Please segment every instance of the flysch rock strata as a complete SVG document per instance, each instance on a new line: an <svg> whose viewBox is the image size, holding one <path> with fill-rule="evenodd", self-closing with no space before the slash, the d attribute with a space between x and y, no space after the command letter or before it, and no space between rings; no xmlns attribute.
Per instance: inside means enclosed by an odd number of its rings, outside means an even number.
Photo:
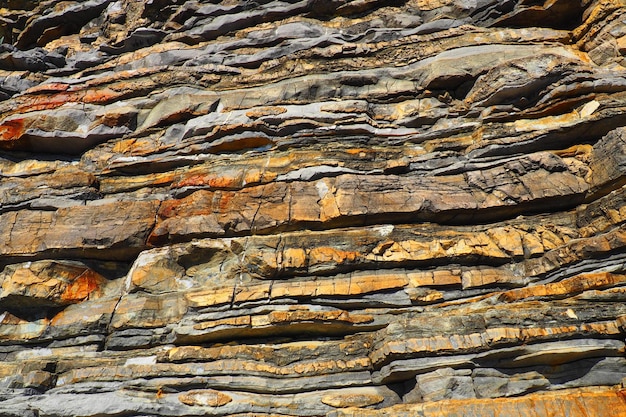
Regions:
<svg viewBox="0 0 626 417"><path fill-rule="evenodd" d="M0 3L0 417L399 416L621 417L626 409L626 0L397 0L334 0L234 1L124 0L54 1L8 0Z"/></svg>

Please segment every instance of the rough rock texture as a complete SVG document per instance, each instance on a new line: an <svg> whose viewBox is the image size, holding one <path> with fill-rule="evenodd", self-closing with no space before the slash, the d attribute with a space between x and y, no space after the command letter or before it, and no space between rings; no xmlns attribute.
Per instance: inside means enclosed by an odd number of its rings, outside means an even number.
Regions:
<svg viewBox="0 0 626 417"><path fill-rule="evenodd" d="M617 417L626 415L626 222L626 0L402 0L200 1L154 0L8 1L0 3L0 166L0 417L241 416L421 416Z"/></svg>

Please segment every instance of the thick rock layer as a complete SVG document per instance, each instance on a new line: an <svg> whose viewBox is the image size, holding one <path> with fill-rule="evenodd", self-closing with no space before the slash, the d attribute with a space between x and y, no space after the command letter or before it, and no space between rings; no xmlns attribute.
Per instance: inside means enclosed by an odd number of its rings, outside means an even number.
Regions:
<svg viewBox="0 0 626 417"><path fill-rule="evenodd" d="M626 303L626 2L622 0L546 1L368 0L236 1L104 0L54 2L10 0L0 11L0 416L24 417L253 415L258 416L626 416Z"/></svg>

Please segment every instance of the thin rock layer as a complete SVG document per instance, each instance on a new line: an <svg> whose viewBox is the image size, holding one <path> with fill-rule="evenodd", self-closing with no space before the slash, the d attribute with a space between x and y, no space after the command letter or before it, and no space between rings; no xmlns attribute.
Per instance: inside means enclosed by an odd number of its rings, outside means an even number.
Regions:
<svg viewBox="0 0 626 417"><path fill-rule="evenodd" d="M623 0L545 1L375 0L227 1L127 0L51 1L9 0L0 10L0 417L237 416L601 416L625 416L626 250L626 4Z"/></svg>

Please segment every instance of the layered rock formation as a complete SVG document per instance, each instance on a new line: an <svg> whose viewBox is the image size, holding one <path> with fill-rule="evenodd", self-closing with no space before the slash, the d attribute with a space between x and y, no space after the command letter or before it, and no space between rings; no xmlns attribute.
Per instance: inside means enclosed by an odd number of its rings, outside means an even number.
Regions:
<svg viewBox="0 0 626 417"><path fill-rule="evenodd" d="M402 0L202 1L146 0L32 1L8 0L0 11L0 310L0 415L21 417L234 415L241 416L624 416L626 305L626 4L625 0L477 0Z"/></svg>

